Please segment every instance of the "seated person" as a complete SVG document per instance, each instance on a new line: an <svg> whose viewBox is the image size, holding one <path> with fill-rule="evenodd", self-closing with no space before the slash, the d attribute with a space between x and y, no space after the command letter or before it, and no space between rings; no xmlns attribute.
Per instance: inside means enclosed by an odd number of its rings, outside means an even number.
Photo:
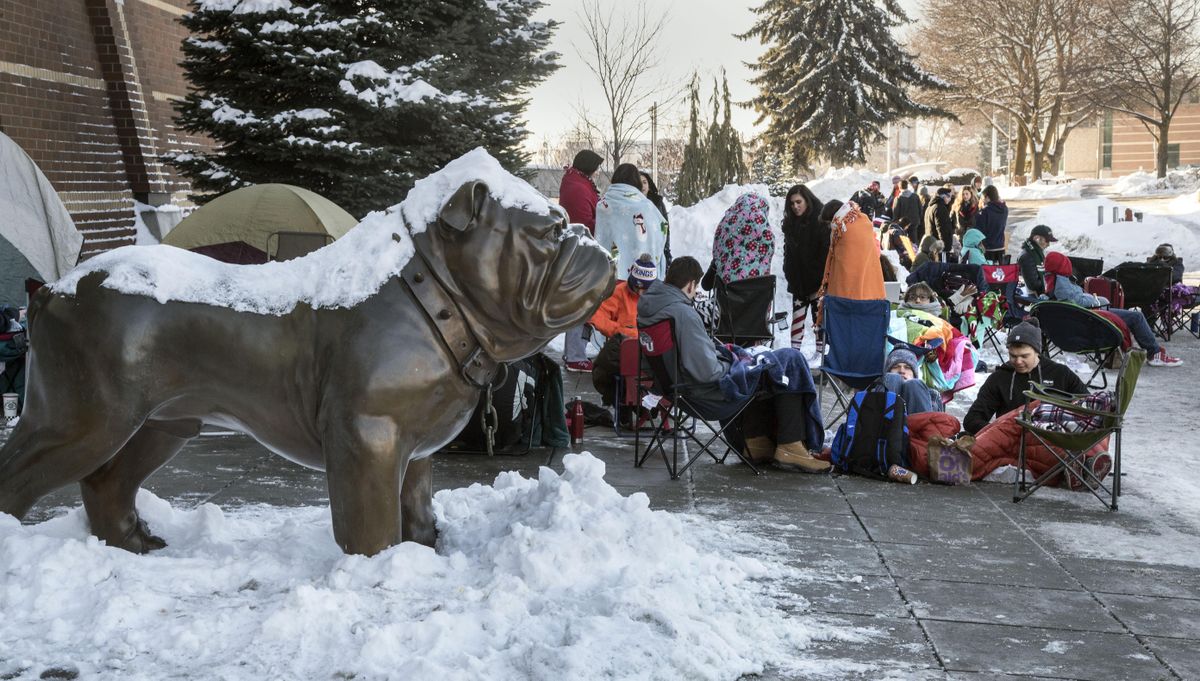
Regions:
<svg viewBox="0 0 1200 681"><path fill-rule="evenodd" d="M612 406L615 396L615 381L620 369L620 345L625 338L637 338L637 306L639 297L657 278L657 269L653 260L648 253L642 253L630 270L627 279L617 284L612 295L603 302L589 322L606 340L593 362L592 381L605 406Z"/></svg>
<svg viewBox="0 0 1200 681"><path fill-rule="evenodd" d="M923 311L936 316L941 316L943 311L942 303L930 286L921 281L910 286L905 293L903 300L899 307L903 309L914 309Z"/></svg>
<svg viewBox="0 0 1200 681"><path fill-rule="evenodd" d="M1025 406L1024 393L1033 382L1074 394L1083 394L1089 392L1081 379L1067 367L1040 356L1043 346L1041 329L1036 319L1029 319L1018 324L1009 331L1007 345L1009 360L1001 365L987 378L963 420L963 428L972 435L977 433L996 417Z"/></svg>
<svg viewBox="0 0 1200 681"><path fill-rule="evenodd" d="M914 270L929 262L940 262L943 245L941 241L935 236L927 234L920 242L920 248L916 257L913 261L912 269Z"/></svg>
<svg viewBox="0 0 1200 681"><path fill-rule="evenodd" d="M675 378L681 383L694 384L684 394L690 404L706 419L726 419L735 414L753 395L739 399L729 399L722 390L721 383L729 374L734 363L732 355L718 352L718 346L705 332L700 317L692 305L704 271L693 257L683 256L674 259L668 268L664 281L646 290L638 299L637 322L640 328L668 319L673 320L682 376ZM815 394L809 377L806 386L800 381L790 381L787 387L759 380L759 391L769 391L771 397L758 400L742 414L742 428L751 460L758 462L770 460L809 472L825 472L831 465L814 457L810 450L820 450L824 434L818 409L814 409ZM798 350L787 348L774 351L774 355L791 361L807 375L807 364Z"/></svg>
<svg viewBox="0 0 1200 681"><path fill-rule="evenodd" d="M919 362L915 354L906 348L896 347L885 359L885 372L881 380L885 387L898 395L905 401L907 414L913 414L944 410L940 394L925 384L916 374Z"/></svg>
<svg viewBox="0 0 1200 681"><path fill-rule="evenodd" d="M1072 266L1068 256L1058 252L1050 252L1045 259L1045 289L1057 300L1071 302L1088 309L1108 306L1109 301L1103 297L1086 292L1071 280ZM1154 366L1175 367L1183 365L1183 360L1168 355L1158 343L1143 313L1139 310L1129 310L1110 307L1107 311L1117 316L1126 324L1137 343L1147 352L1149 365Z"/></svg>
<svg viewBox="0 0 1200 681"><path fill-rule="evenodd" d="M1032 228L1029 238L1023 242L1018 262L1022 279L1031 296L1039 297L1048 295L1045 287L1044 276L1045 251L1050 243L1058 241L1048 226L1039 224Z"/></svg>
<svg viewBox="0 0 1200 681"><path fill-rule="evenodd" d="M968 264L980 265L984 265L988 264L983 249L983 243L985 236L980 230L972 228L966 230L962 237L962 243L961 262Z"/></svg>
<svg viewBox="0 0 1200 681"><path fill-rule="evenodd" d="M1148 258L1146 263L1164 265L1172 267L1172 284L1181 284L1184 271L1184 263L1182 257L1177 257L1171 244L1167 243L1163 243L1156 247L1155 254Z"/></svg>

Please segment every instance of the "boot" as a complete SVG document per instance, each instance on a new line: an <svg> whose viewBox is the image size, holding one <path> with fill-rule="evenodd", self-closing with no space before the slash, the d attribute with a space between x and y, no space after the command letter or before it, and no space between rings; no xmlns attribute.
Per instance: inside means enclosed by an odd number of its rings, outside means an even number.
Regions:
<svg viewBox="0 0 1200 681"><path fill-rule="evenodd" d="M795 466L805 472L821 473L828 471L831 467L830 463L814 457L800 441L778 445L774 453L774 461L779 464Z"/></svg>
<svg viewBox="0 0 1200 681"><path fill-rule="evenodd" d="M752 462L756 464L768 462L774 458L775 450L775 445L771 438L764 436L746 438L745 443L747 456Z"/></svg>

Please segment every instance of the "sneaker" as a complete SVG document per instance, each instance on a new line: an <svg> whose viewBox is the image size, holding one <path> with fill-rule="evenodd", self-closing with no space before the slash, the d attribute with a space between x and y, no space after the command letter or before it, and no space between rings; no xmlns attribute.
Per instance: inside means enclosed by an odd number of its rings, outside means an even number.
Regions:
<svg viewBox="0 0 1200 681"><path fill-rule="evenodd" d="M589 360L581 360L583 361L565 362L566 371L574 373L591 373L593 370L593 363Z"/></svg>
<svg viewBox="0 0 1200 681"><path fill-rule="evenodd" d="M1159 348L1161 349L1151 357L1148 362L1149 366L1162 367L1175 367L1182 366L1185 362L1181 359L1169 356L1163 348Z"/></svg>

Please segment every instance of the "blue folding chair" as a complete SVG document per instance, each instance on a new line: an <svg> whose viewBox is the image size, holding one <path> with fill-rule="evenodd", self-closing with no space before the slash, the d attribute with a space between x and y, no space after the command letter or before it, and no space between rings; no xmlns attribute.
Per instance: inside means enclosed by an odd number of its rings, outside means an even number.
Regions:
<svg viewBox="0 0 1200 681"><path fill-rule="evenodd" d="M855 300L826 295L823 299L823 328L825 346L817 382L822 413L831 415L824 420L827 428L832 427L846 415L853 393L868 386L882 375L886 340L890 316L890 303L885 300Z"/></svg>

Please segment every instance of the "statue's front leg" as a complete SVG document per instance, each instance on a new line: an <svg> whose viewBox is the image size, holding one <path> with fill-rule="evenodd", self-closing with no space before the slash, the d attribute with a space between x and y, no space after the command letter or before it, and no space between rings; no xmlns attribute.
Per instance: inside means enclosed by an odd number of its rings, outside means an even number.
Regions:
<svg viewBox="0 0 1200 681"><path fill-rule="evenodd" d="M331 511L335 540L346 554L373 555L402 541L400 492L404 455L398 451L398 428L390 417L349 416L343 419L331 419L336 425L331 425L324 434L324 451Z"/></svg>
<svg viewBox="0 0 1200 681"><path fill-rule="evenodd" d="M403 484L401 493L402 531L403 540L417 542L433 548L438 538L432 504L432 455L423 458L409 462L403 476Z"/></svg>

